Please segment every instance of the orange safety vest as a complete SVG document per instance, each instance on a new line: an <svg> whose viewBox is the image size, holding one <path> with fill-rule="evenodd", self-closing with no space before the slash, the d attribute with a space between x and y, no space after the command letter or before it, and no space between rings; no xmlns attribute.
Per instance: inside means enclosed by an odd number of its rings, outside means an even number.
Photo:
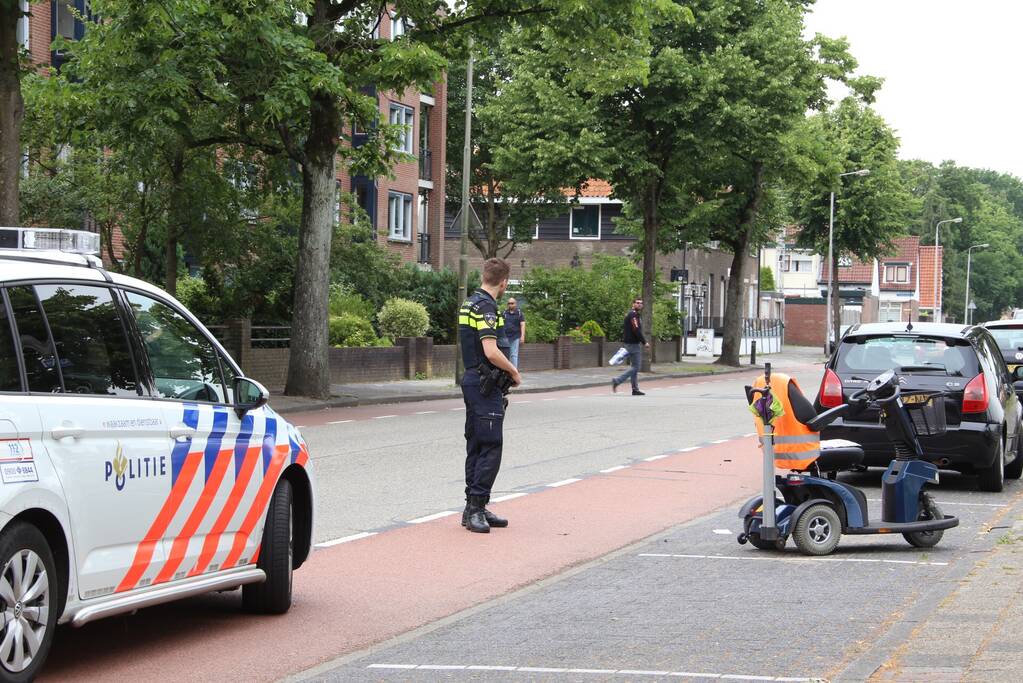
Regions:
<svg viewBox="0 0 1023 683"><path fill-rule="evenodd" d="M796 419L788 394L789 383L799 388L795 380L782 373L772 372L770 384L773 396L779 400L784 408L784 413L774 421L773 441L775 464L780 469L805 470L820 456L820 440L819 433L813 431ZM759 417L753 418L759 435L764 435L764 425ZM763 388L765 383L762 375L752 384L756 388Z"/></svg>

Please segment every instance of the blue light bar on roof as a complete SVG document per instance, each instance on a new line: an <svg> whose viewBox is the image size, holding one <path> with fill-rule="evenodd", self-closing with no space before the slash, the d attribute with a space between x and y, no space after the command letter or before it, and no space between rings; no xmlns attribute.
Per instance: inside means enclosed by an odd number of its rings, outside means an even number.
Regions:
<svg viewBox="0 0 1023 683"><path fill-rule="evenodd" d="M79 230L15 227L0 227L0 249L5 250L32 251L51 251L87 255L98 255L100 251L100 238L98 234Z"/></svg>

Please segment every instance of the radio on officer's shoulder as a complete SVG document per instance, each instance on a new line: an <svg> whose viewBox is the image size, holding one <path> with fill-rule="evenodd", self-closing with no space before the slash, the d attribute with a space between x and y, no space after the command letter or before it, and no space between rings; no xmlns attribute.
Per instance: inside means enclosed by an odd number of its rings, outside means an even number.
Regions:
<svg viewBox="0 0 1023 683"><path fill-rule="evenodd" d="M482 396L488 396L493 392L495 388L501 391L502 395L508 395L513 383L510 374L496 367L488 368L484 366L479 367L480 379L480 388Z"/></svg>

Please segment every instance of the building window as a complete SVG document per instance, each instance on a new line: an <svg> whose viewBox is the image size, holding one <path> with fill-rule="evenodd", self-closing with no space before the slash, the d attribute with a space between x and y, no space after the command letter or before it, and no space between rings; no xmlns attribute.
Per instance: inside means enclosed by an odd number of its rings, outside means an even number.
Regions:
<svg viewBox="0 0 1023 683"><path fill-rule="evenodd" d="M30 46L30 38L29 17L27 14L29 11L29 4L28 0L20 0L19 6L23 14L17 21L16 32L17 42L23 49L28 50Z"/></svg>
<svg viewBox="0 0 1023 683"><path fill-rule="evenodd" d="M878 322L903 322L902 317L903 310L902 303L897 301L881 301L879 305Z"/></svg>
<svg viewBox="0 0 1023 683"><path fill-rule="evenodd" d="M902 284L909 282L909 265L903 264L885 264L885 282Z"/></svg>
<svg viewBox="0 0 1023 683"><path fill-rule="evenodd" d="M779 255L779 268L781 272L790 272L791 266L791 259L790 255L786 254Z"/></svg>
<svg viewBox="0 0 1023 683"><path fill-rule="evenodd" d="M396 40L406 34L406 22L405 18L397 15L391 15L391 41Z"/></svg>
<svg viewBox="0 0 1023 683"><path fill-rule="evenodd" d="M400 133L399 141L397 151L401 151L409 154L413 154L413 136L414 114L413 109L403 105L391 103L389 113L389 120L390 124L402 127Z"/></svg>
<svg viewBox="0 0 1023 683"><path fill-rule="evenodd" d="M334 219L335 225L339 225L342 221L342 194L343 190L341 180L336 180L334 203Z"/></svg>
<svg viewBox="0 0 1023 683"><path fill-rule="evenodd" d="M389 210L388 214L389 238L393 240L406 241L411 241L413 201L411 195L397 192L389 192Z"/></svg>
<svg viewBox="0 0 1023 683"><path fill-rule="evenodd" d="M77 18L74 11L85 13L82 1L68 0L57 0L54 2L55 16L54 22L57 35L69 40L74 40L80 37L76 31L76 26Z"/></svg>
<svg viewBox="0 0 1023 683"><path fill-rule="evenodd" d="M533 228L532 239L535 240L539 239L539 218L537 218L534 223ZM514 227L510 223L507 227L507 239L512 239L513 235Z"/></svg>
<svg viewBox="0 0 1023 683"><path fill-rule="evenodd" d="M586 205L572 208L570 215L570 237L573 239L600 239L600 205Z"/></svg>

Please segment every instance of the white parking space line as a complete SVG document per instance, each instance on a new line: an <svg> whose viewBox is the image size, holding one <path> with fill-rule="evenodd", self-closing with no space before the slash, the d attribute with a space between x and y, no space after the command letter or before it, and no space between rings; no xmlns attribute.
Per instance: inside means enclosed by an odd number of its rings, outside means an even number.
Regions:
<svg viewBox="0 0 1023 683"><path fill-rule="evenodd" d="M714 529L713 532L714 534L723 535L730 535L732 532L728 529Z"/></svg>
<svg viewBox="0 0 1023 683"><path fill-rule="evenodd" d="M415 413L416 415L420 415L435 414L438 412L433 410L428 410L426 411L420 411Z"/></svg>
<svg viewBox="0 0 1023 683"><path fill-rule="evenodd" d="M410 520L406 523L413 524L420 524L449 516L458 514L458 511L448 510Z"/></svg>
<svg viewBox="0 0 1023 683"><path fill-rule="evenodd" d="M353 421L354 420L348 419L344 420L340 420L332 421L327 422L328 425L335 425L349 423Z"/></svg>
<svg viewBox="0 0 1023 683"><path fill-rule="evenodd" d="M513 493L491 499L490 503L498 503L507 501L523 497L529 494L522 492L516 492L518 493Z"/></svg>
<svg viewBox="0 0 1023 683"><path fill-rule="evenodd" d="M377 419L377 420L397 417L397 415L392 414L390 415L375 416L373 419Z"/></svg>
<svg viewBox="0 0 1023 683"><path fill-rule="evenodd" d="M563 486L582 481L582 479L578 478L571 478L548 484L547 483L547 487L554 488Z"/></svg>
<svg viewBox="0 0 1023 683"><path fill-rule="evenodd" d="M543 398L545 399L541 399L546 402L547 401L554 401L557 399L551 398Z"/></svg>
<svg viewBox="0 0 1023 683"><path fill-rule="evenodd" d="M650 462L662 459L669 457L665 454L654 456L653 456L642 459L647 462Z"/></svg>
<svg viewBox="0 0 1023 683"><path fill-rule="evenodd" d="M629 467L626 465L620 465L612 467L605 469L599 471L605 474L627 469Z"/></svg>
<svg viewBox="0 0 1023 683"><path fill-rule="evenodd" d="M809 683L819 679L809 678L743 674L634 669L574 668L553 667L521 666L428 664L381 664L368 664L367 669L377 670L424 671L484 671L507 672L530 674L542 673L553 674L588 674L596 676L619 677L660 677L708 679L743 681L760 681L802 683Z"/></svg>
<svg viewBox="0 0 1023 683"><path fill-rule="evenodd" d="M320 548L326 548L362 539L377 535L378 532L361 532L352 535L330 540L315 544L315 547Z"/></svg>
<svg viewBox="0 0 1023 683"><path fill-rule="evenodd" d="M638 557L657 558L725 560L732 561L757 561L800 562L838 562L861 563L873 563L928 566L948 566L949 562L937 562L879 559L869 558L795 557L751 555L747 556L731 556L709 555L680 554L642 553Z"/></svg>

